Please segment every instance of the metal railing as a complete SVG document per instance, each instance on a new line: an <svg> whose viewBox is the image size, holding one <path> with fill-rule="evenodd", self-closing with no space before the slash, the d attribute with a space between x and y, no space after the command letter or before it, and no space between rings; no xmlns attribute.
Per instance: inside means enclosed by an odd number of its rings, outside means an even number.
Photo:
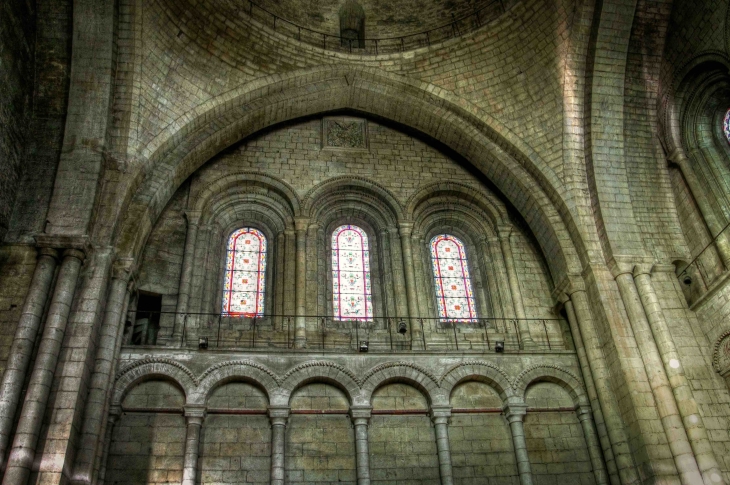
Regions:
<svg viewBox="0 0 730 485"><path fill-rule="evenodd" d="M727 270L724 265L716 249L716 244L718 240L730 227L729 223L705 246L691 262L687 264L677 276L680 281L689 286L698 279L702 286L701 291L703 292L707 290L717 278Z"/></svg>
<svg viewBox="0 0 730 485"><path fill-rule="evenodd" d="M270 315L254 318L209 313L131 312L127 318L132 328L125 332L127 345L145 345L170 344L187 348L236 349L295 349L295 330L297 319L304 319L306 326L306 350L348 352L392 352L422 350L435 351L509 352L521 350L522 344L519 329L521 322L526 323L536 344L531 350L566 350L563 331L565 326L561 319L535 319L483 318L468 322L454 322L433 318L376 318L366 321L357 320L341 321L331 316L308 315L301 317L289 315ZM179 336L173 333L176 324L180 330Z"/></svg>
<svg viewBox="0 0 730 485"><path fill-rule="evenodd" d="M275 31L293 37L302 42L328 50L369 55L374 55L401 52L412 49L429 46L471 32L497 18L507 11L503 0L494 0L487 5L471 13L459 18L452 18L451 22L426 31L394 37L351 39L306 28L279 16L249 0L247 0L247 13L253 19L271 28Z"/></svg>

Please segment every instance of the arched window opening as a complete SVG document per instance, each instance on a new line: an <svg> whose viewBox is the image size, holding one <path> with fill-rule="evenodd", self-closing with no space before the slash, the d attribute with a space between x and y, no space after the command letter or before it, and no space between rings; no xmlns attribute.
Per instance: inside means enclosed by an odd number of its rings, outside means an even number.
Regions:
<svg viewBox="0 0 730 485"><path fill-rule="evenodd" d="M351 225L343 225L333 231L332 240L333 310L335 319L343 321L352 320L372 320L373 314L370 274L369 247L367 235L361 228Z"/></svg>
<svg viewBox="0 0 730 485"><path fill-rule="evenodd" d="M221 313L226 316L247 317L261 317L264 313L265 279L267 248L267 240L263 233L253 228L242 228L233 232L229 238L227 248L226 270L224 280L222 307Z"/></svg>
<svg viewBox="0 0 730 485"><path fill-rule="evenodd" d="M729 108L725 115L723 122L723 131L726 139L730 144L730 110Z"/></svg>
<svg viewBox="0 0 730 485"><path fill-rule="evenodd" d="M476 321L477 315L465 248L463 243L457 238L450 235L443 234L435 236L431 240L430 245L436 294L440 317L442 321L457 322L469 322Z"/></svg>

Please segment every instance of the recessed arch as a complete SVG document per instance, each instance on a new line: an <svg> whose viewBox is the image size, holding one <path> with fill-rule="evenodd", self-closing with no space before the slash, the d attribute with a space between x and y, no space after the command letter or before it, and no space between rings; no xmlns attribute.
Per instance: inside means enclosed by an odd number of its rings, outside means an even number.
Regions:
<svg viewBox="0 0 730 485"><path fill-rule="evenodd" d="M224 148L261 129L279 122L339 109L355 109L410 126L446 144L476 165L513 203L531 226L551 267L554 277L580 270L579 256L589 252L571 246L571 234L577 238L572 242L580 248L582 244L570 212L558 192L559 180L545 162L526 144L487 114L468 104L459 103L449 94L432 86L374 69L335 67L321 67L261 79L224 95L187 115L187 122L178 124L177 131L161 133L143 150L144 170L136 179L139 183L131 187L129 203L120 222L115 240L123 254L133 256L138 253L152 224L177 186L203 163Z"/></svg>

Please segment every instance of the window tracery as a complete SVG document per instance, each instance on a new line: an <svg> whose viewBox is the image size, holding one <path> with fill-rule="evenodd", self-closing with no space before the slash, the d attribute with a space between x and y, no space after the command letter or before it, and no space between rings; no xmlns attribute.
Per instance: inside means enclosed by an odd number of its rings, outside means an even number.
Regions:
<svg viewBox="0 0 730 485"><path fill-rule="evenodd" d="M267 241L265 235L257 229L246 227L234 231L229 238L227 246L227 254L221 314L229 316L244 317L261 317L264 313L265 277L267 258Z"/></svg>
<svg viewBox="0 0 730 485"><path fill-rule="evenodd" d="M373 316L369 245L367 235L361 228L353 225L342 225L334 230L331 241L333 288L333 310L336 320L371 320Z"/></svg>
<svg viewBox="0 0 730 485"><path fill-rule="evenodd" d="M438 305L439 315L442 321L467 322L477 321L477 314L465 248L461 240L451 235L441 234L431 238L430 246L436 296Z"/></svg>

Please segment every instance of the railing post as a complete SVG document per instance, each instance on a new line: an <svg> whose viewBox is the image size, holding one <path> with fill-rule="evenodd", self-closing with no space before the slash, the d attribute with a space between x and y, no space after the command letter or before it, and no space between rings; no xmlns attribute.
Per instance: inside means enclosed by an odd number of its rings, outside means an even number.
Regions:
<svg viewBox="0 0 730 485"><path fill-rule="evenodd" d="M518 345L521 350L522 346L522 345L520 333L518 325L517 320L512 320L517 338Z"/></svg>
<svg viewBox="0 0 730 485"><path fill-rule="evenodd" d="M219 348L220 348L220 339L221 329L222 313L219 313L218 318L218 325L216 347Z"/></svg>
<svg viewBox="0 0 730 485"><path fill-rule="evenodd" d="M255 349L256 347L256 320L255 316L252 320L252 348Z"/></svg>
<svg viewBox="0 0 730 485"><path fill-rule="evenodd" d="M483 321L485 337L486 337L487 346L488 350L491 350L491 348L489 336L487 328L487 325L488 321L486 320L484 321Z"/></svg>
<svg viewBox="0 0 730 485"><path fill-rule="evenodd" d="M388 327L388 332L390 343L390 347L391 351L393 350L393 346L392 329L391 320L390 317L387 321Z"/></svg>
<svg viewBox="0 0 730 485"><path fill-rule="evenodd" d="M421 334L423 341L423 349L427 351L426 337L423 323L423 319L419 319L420 325Z"/></svg>
<svg viewBox="0 0 730 485"><path fill-rule="evenodd" d="M454 334L455 340L455 346L457 351L459 350L458 339L458 337L456 327L456 322L452 321L452 329Z"/></svg>

